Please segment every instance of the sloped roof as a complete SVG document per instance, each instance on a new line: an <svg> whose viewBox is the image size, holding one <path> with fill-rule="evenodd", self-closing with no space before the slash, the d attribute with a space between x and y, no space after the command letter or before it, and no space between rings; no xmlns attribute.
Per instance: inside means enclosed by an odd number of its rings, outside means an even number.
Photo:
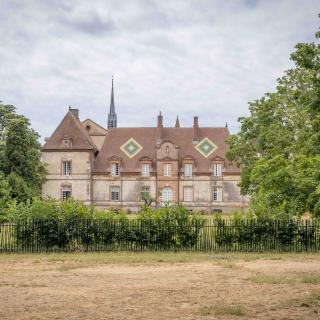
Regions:
<svg viewBox="0 0 320 320"><path fill-rule="evenodd" d="M98 149L93 141L81 124L80 120L69 110L57 128L50 137L47 141L42 148L42 150L91 150L96 151ZM72 146L69 147L64 144L64 139L68 138L72 140Z"/></svg>
<svg viewBox="0 0 320 320"><path fill-rule="evenodd" d="M94 121L88 118L88 119L85 120L81 122L81 123L83 127L88 133L91 136L104 136L107 134L107 130L100 125ZM90 130L89 131L85 128L88 126L90 126Z"/></svg>
<svg viewBox="0 0 320 320"><path fill-rule="evenodd" d="M121 168L122 172L133 172L140 171L140 167L139 160L143 157L149 157L155 161L157 156L156 141L156 127L141 127L139 128L113 128L109 130L104 143L97 158L94 162L93 171L99 173L108 173L108 160L113 156L117 156L122 159ZM195 145L192 140L193 136L193 127L189 128L163 128L163 141L170 141L179 147L179 159L180 161L187 156L195 158L196 172L208 172L212 171L212 159L218 156L226 160L225 154L228 149L228 146L225 141L230 134L227 128L200 128L200 137L199 141L207 137L218 147L207 159L195 149ZM142 146L142 150L135 156L131 159L120 149L123 144L127 142L131 137ZM226 170L236 169L225 160Z"/></svg>

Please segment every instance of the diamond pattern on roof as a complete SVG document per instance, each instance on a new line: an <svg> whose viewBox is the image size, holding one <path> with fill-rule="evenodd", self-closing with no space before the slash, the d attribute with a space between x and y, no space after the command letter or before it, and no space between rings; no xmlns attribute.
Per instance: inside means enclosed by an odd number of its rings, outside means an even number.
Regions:
<svg viewBox="0 0 320 320"><path fill-rule="evenodd" d="M130 139L119 148L130 158L132 158L142 150L142 147L137 141L132 138Z"/></svg>
<svg viewBox="0 0 320 320"><path fill-rule="evenodd" d="M209 138L205 138L199 142L195 147L199 153L200 152L206 158L210 155L217 149L217 147Z"/></svg>

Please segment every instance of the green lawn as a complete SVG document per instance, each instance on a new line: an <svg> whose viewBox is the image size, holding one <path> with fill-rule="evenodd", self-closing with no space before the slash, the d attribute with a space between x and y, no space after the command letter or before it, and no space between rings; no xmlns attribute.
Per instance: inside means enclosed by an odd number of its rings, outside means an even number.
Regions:
<svg viewBox="0 0 320 320"><path fill-rule="evenodd" d="M16 253L12 254L2 253L0 255L0 262L9 261L31 261L35 260L40 261L55 262L55 261L91 264L102 263L100 264L113 263L162 263L200 262L207 261L221 263L231 263L241 261L251 261L260 259L277 260L293 260L297 261L316 260L320 260L320 255L312 253L214 253L182 252L172 253L174 252L104 252L100 253L94 252L90 252L86 253L36 253L32 254Z"/></svg>

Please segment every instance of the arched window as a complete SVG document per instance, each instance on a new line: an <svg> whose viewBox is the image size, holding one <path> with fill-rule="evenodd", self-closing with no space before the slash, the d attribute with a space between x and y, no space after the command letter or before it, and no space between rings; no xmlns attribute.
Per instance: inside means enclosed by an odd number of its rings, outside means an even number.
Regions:
<svg viewBox="0 0 320 320"><path fill-rule="evenodd" d="M165 153L168 154L169 154L169 146L166 146Z"/></svg>
<svg viewBox="0 0 320 320"><path fill-rule="evenodd" d="M172 188L168 187L165 187L162 191L162 202L169 202L173 200L173 195Z"/></svg>

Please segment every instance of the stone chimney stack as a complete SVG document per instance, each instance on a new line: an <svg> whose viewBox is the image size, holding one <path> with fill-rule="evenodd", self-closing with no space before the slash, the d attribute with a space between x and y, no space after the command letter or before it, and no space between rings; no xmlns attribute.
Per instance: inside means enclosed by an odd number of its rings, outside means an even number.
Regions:
<svg viewBox="0 0 320 320"><path fill-rule="evenodd" d="M163 130L163 115L162 117L161 110L159 116L158 114L157 125L157 144L161 143Z"/></svg>
<svg viewBox="0 0 320 320"><path fill-rule="evenodd" d="M73 113L75 117L76 116L79 120L79 109L73 108L70 106L69 107L69 111Z"/></svg>
<svg viewBox="0 0 320 320"><path fill-rule="evenodd" d="M196 116L194 117L193 132L193 142L198 142L199 140L199 131L198 116Z"/></svg>

